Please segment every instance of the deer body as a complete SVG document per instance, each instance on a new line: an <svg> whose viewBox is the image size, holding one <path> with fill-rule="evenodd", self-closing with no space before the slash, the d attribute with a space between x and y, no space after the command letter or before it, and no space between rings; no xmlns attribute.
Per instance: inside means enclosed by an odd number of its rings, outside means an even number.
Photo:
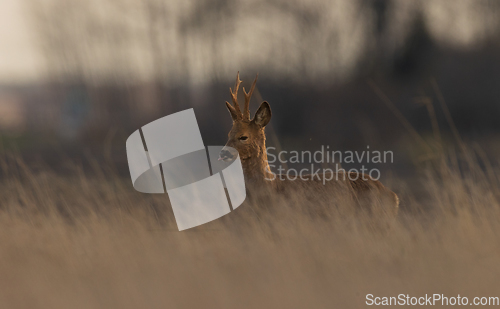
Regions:
<svg viewBox="0 0 500 309"><path fill-rule="evenodd" d="M283 180L272 173L267 161L265 128L271 119L272 113L268 102L262 102L253 119L250 118L249 104L251 96L255 88L257 76L247 94L243 88L245 99L244 109L242 113L237 99L240 82L238 73L234 88L230 89L233 105L228 102L226 104L233 121L233 126L228 135L228 141L225 148L221 151L220 160L231 160L239 154L242 165L246 183L250 191L260 188L268 188L278 192L285 192L292 190L304 189L322 194L339 195L345 195L361 204L368 204L374 199L381 201L390 213L396 214L399 206L399 200L396 194L384 186L378 181L364 174L358 174L353 177L343 174L334 175L333 179L324 184L323 179L326 175L308 175L293 181L289 180ZM330 180L332 175L328 175Z"/></svg>

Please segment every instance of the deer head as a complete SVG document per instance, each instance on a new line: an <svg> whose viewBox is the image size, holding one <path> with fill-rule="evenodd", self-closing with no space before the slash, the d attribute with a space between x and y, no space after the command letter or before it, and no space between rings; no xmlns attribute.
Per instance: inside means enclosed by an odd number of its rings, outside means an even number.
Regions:
<svg viewBox="0 0 500 309"><path fill-rule="evenodd" d="M233 121L233 125L228 135L228 140L226 145L232 148L224 147L220 154L220 160L229 161L233 160L237 154L234 149L238 152L241 160L246 180L265 180L269 171L269 167L267 161L265 128L271 118L271 111L269 103L263 101L252 119L250 117L250 113L249 106L251 97L255 88L258 75L255 79L248 93L243 89L245 100L243 112L242 113L238 101L238 90L241 83L238 71L234 88L230 90L233 105L226 101L226 106L229 111Z"/></svg>

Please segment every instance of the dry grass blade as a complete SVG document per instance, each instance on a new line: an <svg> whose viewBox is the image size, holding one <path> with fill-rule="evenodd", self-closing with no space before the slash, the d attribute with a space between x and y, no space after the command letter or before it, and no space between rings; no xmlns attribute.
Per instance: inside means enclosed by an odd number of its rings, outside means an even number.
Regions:
<svg viewBox="0 0 500 309"><path fill-rule="evenodd" d="M112 175L85 173L76 165L76 177L58 175L50 171L34 172L23 161L13 160L10 169L20 171L3 180L0 190L0 308L139 308L282 308L358 308L364 306L366 294L389 296L399 293L409 293L420 296L435 290L445 295L480 296L498 296L497 282L500 271L498 267L500 224L498 220L500 209L495 192L499 192L498 183L475 182L460 175L448 160L449 179L444 182L433 178L434 171L429 171L430 178L422 179L426 202L419 216L402 213L398 220L390 220L383 214L372 215L353 211L347 200L316 199L312 204L309 192L298 190L286 196L259 197L247 202L230 214L220 219L186 232L178 232L166 195L147 195L134 192L129 180Z"/></svg>
<svg viewBox="0 0 500 309"><path fill-rule="evenodd" d="M387 96L372 80L368 80L367 83L386 106L388 107L410 134L422 147L426 149L427 153L432 154L433 152L429 145L427 143L413 127L409 122L397 108Z"/></svg>

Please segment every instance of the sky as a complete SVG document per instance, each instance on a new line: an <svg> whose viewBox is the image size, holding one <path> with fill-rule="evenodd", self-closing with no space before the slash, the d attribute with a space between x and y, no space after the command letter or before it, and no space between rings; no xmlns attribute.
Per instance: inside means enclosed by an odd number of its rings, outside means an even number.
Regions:
<svg viewBox="0 0 500 309"><path fill-rule="evenodd" d="M290 62L304 63L307 59L307 72L320 73L331 68L325 62L331 54L335 54L336 58L330 60L339 74L347 75L363 50L363 46L368 40L360 24L370 22L359 18L357 6L351 0L302 0L302 4L317 3L323 5L329 4L325 9L330 14L326 20L305 36L300 37L300 29L294 29L287 15L280 16L275 13L271 16L260 15L239 24L233 35L217 35L216 45L213 37L195 36L186 41L186 50L182 51L189 60L189 66L179 68L179 39L171 29L162 33L163 41L168 42L167 47L174 47L162 51L162 55L171 60L163 65L174 79L186 70L190 71L188 76L197 76L202 82L215 73L214 66L232 76L244 63L249 65L262 63L272 66L278 72L286 72L291 69ZM421 5L431 34L437 41L451 44L458 47L475 46L474 42L486 35L485 26L498 18L492 13L488 14L487 7L476 5L487 1L456 0L451 7L449 0L434 0L432 1L394 1L393 29L388 33L392 41L402 37L402 32L415 11L417 3ZM39 47L40 42L37 37L27 7L29 0L0 0L0 85L35 83L43 80L45 59ZM86 41L78 39L74 43L84 45L79 47L91 60L84 65L88 72L114 71L109 75L116 76L116 71L125 76L133 76L139 80L147 80L154 70L150 55L141 50L130 48L121 49L119 54L113 52L110 57L99 57L100 47L95 40ZM118 19L120 23L127 23L126 16L118 15L112 10L106 9L105 1L97 0L86 0L87 5L104 16L110 16ZM326 42L322 37L323 32L338 27L339 49L332 53L328 46L319 46L318 42ZM168 6L177 9L182 9L187 0L168 0ZM317 47L302 52L306 58L301 58L301 49L298 43ZM180 11L176 11L168 21L175 25L176 18L184 14ZM128 65L119 64L110 68L116 59L121 60ZM213 57L210 53L214 51L212 45L217 47L218 57ZM141 4L132 0L122 4L132 3ZM135 24L141 22L134 17Z"/></svg>
<svg viewBox="0 0 500 309"><path fill-rule="evenodd" d="M16 0L2 0L0 6L0 83L9 84L32 82L38 80L41 75L43 60L39 50L36 45L36 38L29 36L31 35L30 26L23 7L24 1Z"/></svg>

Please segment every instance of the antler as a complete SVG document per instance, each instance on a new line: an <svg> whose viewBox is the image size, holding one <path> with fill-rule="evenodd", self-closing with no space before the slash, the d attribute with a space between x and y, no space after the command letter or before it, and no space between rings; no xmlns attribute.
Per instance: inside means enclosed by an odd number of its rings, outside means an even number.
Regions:
<svg viewBox="0 0 500 309"><path fill-rule="evenodd" d="M241 84L241 80L239 78L239 71L238 71L234 87L234 91L233 91L230 86L230 92L232 100L234 106L233 107L235 111L235 113L240 119L242 114L237 100L237 96L240 84ZM226 104L227 103L229 107L230 105L226 100Z"/></svg>
<svg viewBox="0 0 500 309"><path fill-rule="evenodd" d="M226 101L227 106L231 109L234 115L239 119L250 120L250 113L249 108L250 100L256 85L258 74L257 75L248 93L247 94L243 86L243 90L245 97L245 102L243 114L238 103L237 98L239 87L242 81L239 78L239 71L238 71L234 87L232 90L230 87L230 92L233 104L233 107Z"/></svg>
<svg viewBox="0 0 500 309"><path fill-rule="evenodd" d="M243 86L243 90L245 97L245 104L244 108L243 117L247 119L248 120L250 120L250 115L249 106L251 97L255 88L258 77L258 73L248 93L245 92L245 88Z"/></svg>

